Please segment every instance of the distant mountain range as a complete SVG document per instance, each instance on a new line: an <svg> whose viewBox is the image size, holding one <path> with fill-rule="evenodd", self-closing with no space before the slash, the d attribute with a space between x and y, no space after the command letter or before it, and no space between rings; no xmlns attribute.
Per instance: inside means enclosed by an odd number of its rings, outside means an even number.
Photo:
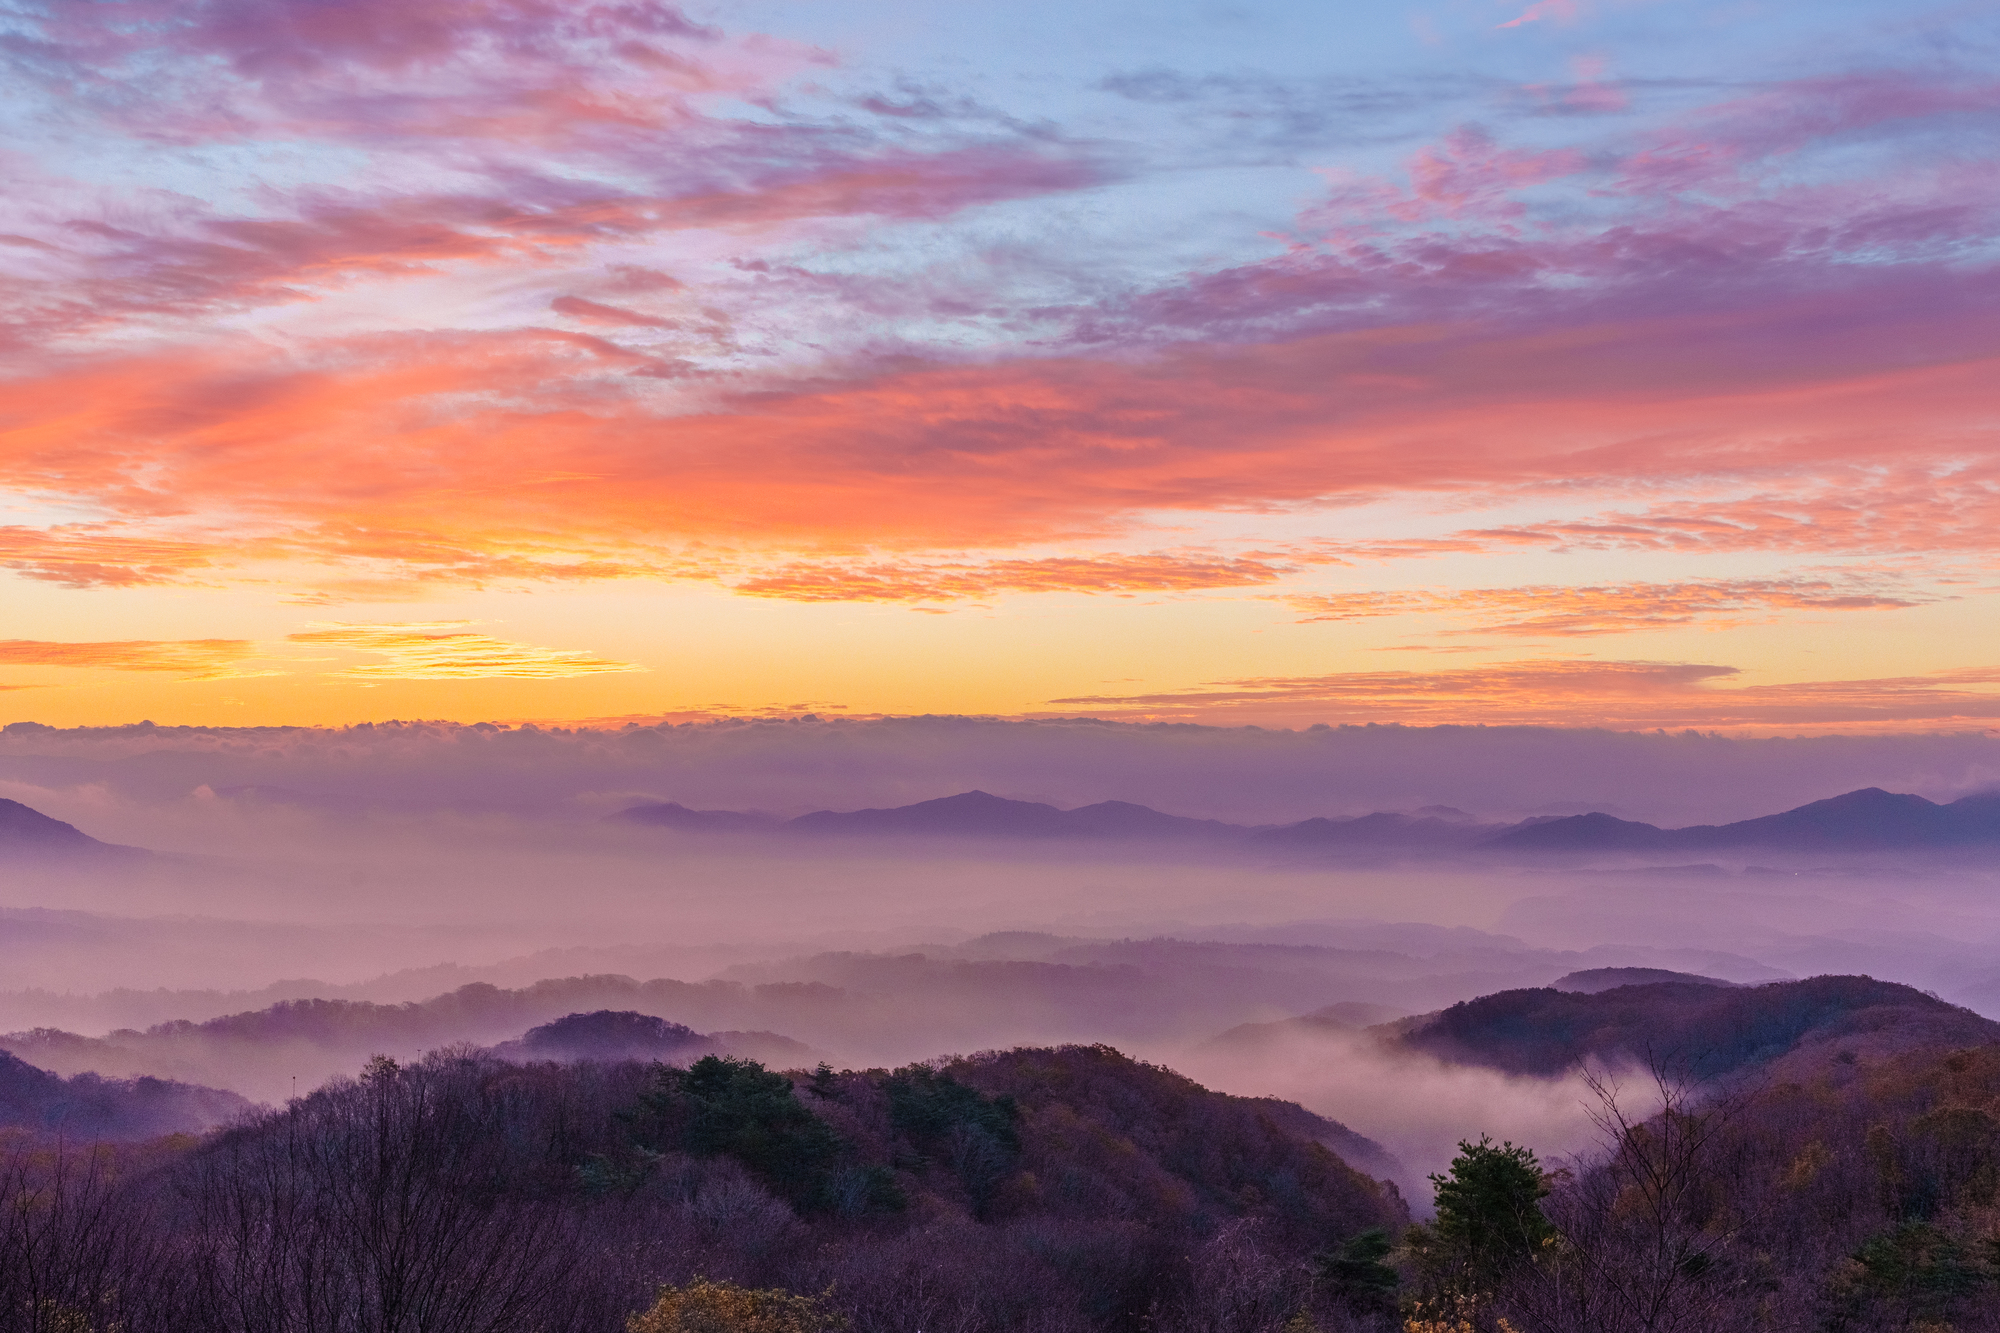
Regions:
<svg viewBox="0 0 2000 1333"><path fill-rule="evenodd" d="M1562 817L1539 817L1512 824L1485 823L1453 807L1430 806L1411 813L1381 812L1346 818L1312 818L1283 825L1244 825L1172 815L1131 803L1111 800L1070 810L973 791L894 808L814 812L791 819L746 812L692 809L675 803L642 804L609 817L616 821L697 832L754 832L885 837L950 836L995 839L1115 839L1156 842L1205 840L1277 851L1418 854L1682 853L1746 849L1802 852L1923 851L2000 845L2000 793L1973 795L1942 806L1916 795L1867 788L1777 814L1726 824L1667 829L1598 812Z"/></svg>

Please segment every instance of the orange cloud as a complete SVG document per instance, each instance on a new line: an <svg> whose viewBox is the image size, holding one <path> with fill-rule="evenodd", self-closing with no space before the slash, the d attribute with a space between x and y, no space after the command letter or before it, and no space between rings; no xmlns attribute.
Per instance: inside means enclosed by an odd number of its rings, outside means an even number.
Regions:
<svg viewBox="0 0 2000 1333"><path fill-rule="evenodd" d="M1982 668L1906 677L1748 686L1733 684L1739 669L1720 665L1621 661L1533 660L1433 671L1383 671L1227 681L1199 689L1128 696L1101 695L1056 699L1050 703L1112 719L1277 725L1362 723L1524 725L1620 729L1693 728L1756 733L1989 728L2000 714L2000 668Z"/></svg>
<svg viewBox="0 0 2000 1333"><path fill-rule="evenodd" d="M956 563L791 564L732 585L736 591L750 595L804 601L946 601L1024 592L1134 593L1253 586L1274 582L1295 567L1265 559L1156 555L1053 558Z"/></svg>
<svg viewBox="0 0 2000 1333"><path fill-rule="evenodd" d="M1542 585L1507 588L1378 591L1290 596L1282 599L1314 621L1338 621L1408 614L1437 614L1475 620L1481 632L1526 635L1586 636L1637 631L1698 622L1729 624L1772 619L1786 611L1885 609L1907 607L1932 599L1907 595L1895 596L1852 580L1804 579L1739 579L1731 580L1572 587Z"/></svg>
<svg viewBox="0 0 2000 1333"><path fill-rule="evenodd" d="M358 339L312 356L179 354L108 361L0 385L0 486L92 503L117 515L116 527L45 535L12 529L0 559L64 581L155 581L275 553L479 579L490 561L525 578L685 571L722 551L805 551L832 546L960 550L1113 533L1140 515L1419 494L1564 498L1678 487L1714 492L1766 482L1766 498L1673 499L1635 515L1452 534L1450 542L1846 550L1990 549L2000 524L2000 462L1980 453L2000 358L1714 393L1667 382L1647 390L1589 384L1589 357L1552 380L1540 345L1434 329L1333 336L1255 349L1188 348L1135 364L1072 358L902 370L783 392L738 395L707 411L670 415L643 388L673 367L591 336L532 330L509 334ZM1384 382L1374 371L1385 361L1437 363L1410 385Z"/></svg>
<svg viewBox="0 0 2000 1333"><path fill-rule="evenodd" d="M559 679L602 673L646 670L639 665L602 659L583 651L559 650L510 642L464 630L469 621L389 624L323 624L287 636L289 642L317 647L342 648L386 657L382 663L350 667L337 674L366 679Z"/></svg>
<svg viewBox="0 0 2000 1333"><path fill-rule="evenodd" d="M188 680L206 680L281 673L239 671L237 665L255 654L254 646L247 640L222 639L71 642L14 639L0 641L0 665L74 668L171 673Z"/></svg>
<svg viewBox="0 0 2000 1333"><path fill-rule="evenodd" d="M175 540L146 535L131 525L68 525L54 528L0 527L0 567L20 572L25 577L77 587L100 586L138 586L193 581L203 577L223 550L214 540Z"/></svg>

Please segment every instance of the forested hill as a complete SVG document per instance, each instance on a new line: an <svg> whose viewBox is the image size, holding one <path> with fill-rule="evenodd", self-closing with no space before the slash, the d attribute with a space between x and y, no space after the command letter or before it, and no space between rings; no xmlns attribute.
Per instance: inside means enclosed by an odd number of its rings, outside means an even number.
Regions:
<svg viewBox="0 0 2000 1333"><path fill-rule="evenodd" d="M1011 1050L943 1064L788 1076L743 1061L704 1057L685 1070L636 1062L514 1065L478 1052L437 1054L411 1066L373 1061L361 1078L340 1080L147 1168L54 1177L42 1156L0 1156L0 1186L64 1202L30 1220L46 1243L30 1254L0 1228L0 1289L31 1272L48 1310L77 1316L75 1327L127 1327L153 1333L260 1333L317 1326L313 1311L357 1312L326 1326L603 1333L654 1301L659 1286L700 1276L822 1294L858 1330L1020 1330L1020 1333L1139 1333L1150 1328L1233 1328L1246 1307L1338 1317L1334 1292L1319 1294L1302 1277L1345 1241L1378 1230L1400 1232L1410 1216L1393 1190L1355 1171L1264 1103L1213 1092L1101 1046ZM37 1218L101 1218L86 1248ZM435 1305L435 1320L395 1323L381 1312Z"/></svg>
<svg viewBox="0 0 2000 1333"><path fill-rule="evenodd" d="M0 1128L55 1134L78 1141L135 1140L171 1133L200 1131L250 1110L250 1102L224 1090L147 1077L128 1080L108 1079L91 1072L65 1078L28 1064L6 1051L0 1051Z"/></svg>
<svg viewBox="0 0 2000 1333"><path fill-rule="evenodd" d="M1861 976L1824 976L1741 988L1682 982L1622 986L1590 994L1543 988L1504 991L1456 1004L1436 1014L1396 1024L1390 1041L1454 1063L1479 1065L1519 1074L1555 1075L1584 1059L1613 1064L1665 1060L1696 1075L1718 1075L1796 1055L1848 1053L1858 1057L1922 1047L1973 1045L2000 1040L2000 1024L1910 987Z"/></svg>

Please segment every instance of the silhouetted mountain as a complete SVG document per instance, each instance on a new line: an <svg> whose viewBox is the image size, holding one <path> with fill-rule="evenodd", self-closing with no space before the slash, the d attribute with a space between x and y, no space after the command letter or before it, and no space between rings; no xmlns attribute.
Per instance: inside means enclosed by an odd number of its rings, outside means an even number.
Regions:
<svg viewBox="0 0 2000 1333"><path fill-rule="evenodd" d="M1218 821L1183 818L1125 802L1109 801L1066 811L1044 803L1010 800L977 790L900 807L843 812L819 811L790 820L784 827L797 832L851 834L940 834L981 837L1133 837L1238 836L1247 831Z"/></svg>
<svg viewBox="0 0 2000 1333"><path fill-rule="evenodd" d="M1591 994L1626 986L1666 983L1678 983L1724 987L1737 987L1739 983L1702 975L1648 967L1604 967L1573 972L1549 984L1552 990Z"/></svg>
<svg viewBox="0 0 2000 1333"><path fill-rule="evenodd" d="M72 825L45 815L17 801L0 798L0 858L27 856L73 856L81 854L108 854L131 853L138 850L104 843L88 836Z"/></svg>
<svg viewBox="0 0 2000 1333"><path fill-rule="evenodd" d="M1979 794L1941 805L1919 796L1865 788L1777 814L1728 824L1667 829L1596 812L1518 826L1484 842L1485 848L1506 851L1593 851L1674 852L1750 847L1807 852L1929 850L2000 844L2000 794Z"/></svg>
<svg viewBox="0 0 2000 1333"><path fill-rule="evenodd" d="M1749 987L1721 987L1706 981L1628 985L1591 994L1547 988L1505 991L1456 1004L1436 1014L1394 1025L1401 1031L1384 1033L1391 1042L1455 1063L1486 1066L1511 1073L1553 1076L1585 1059L1608 1064L1663 1060L1698 1076L1719 1075L1805 1053L1820 1056L1835 1050L1874 1055L1932 1045L1969 1045L2000 1040L2000 1024L1907 986L1856 976L1825 976Z"/></svg>
<svg viewBox="0 0 2000 1333"><path fill-rule="evenodd" d="M66 1078L28 1064L7 1051L0 1051L0 1125L60 1134L71 1140L98 1141L145 1139L176 1132L199 1132L251 1110L251 1104L233 1092L147 1077L129 1080L107 1079L90 1072Z"/></svg>
<svg viewBox="0 0 2000 1333"><path fill-rule="evenodd" d="M780 823L776 818L756 813L721 810L695 810L676 803L669 802L635 806L609 816L606 820L701 832L751 832L772 829Z"/></svg>

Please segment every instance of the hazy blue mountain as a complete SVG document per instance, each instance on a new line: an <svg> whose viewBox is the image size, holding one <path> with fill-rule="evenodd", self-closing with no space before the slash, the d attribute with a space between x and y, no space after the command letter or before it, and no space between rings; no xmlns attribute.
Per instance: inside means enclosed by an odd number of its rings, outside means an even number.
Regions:
<svg viewBox="0 0 2000 1333"><path fill-rule="evenodd" d="M1486 840L1484 848L1503 851L1594 851L1683 852L1751 847L1805 852L1931 850L2000 844L2000 794L1979 794L1941 805L1919 796L1866 788L1772 815L1726 824L1667 829L1598 812L1524 824Z"/></svg>
<svg viewBox="0 0 2000 1333"><path fill-rule="evenodd" d="M756 813L721 810L698 810L671 802L635 806L607 817L611 821L622 822L700 832L750 832L766 830L777 826L780 821L773 817Z"/></svg>
<svg viewBox="0 0 2000 1333"><path fill-rule="evenodd" d="M1109 801L1066 811L1044 803L1012 800L976 790L901 807L844 812L818 811L793 819L784 827L797 832L844 834L936 834L979 837L1112 837L1145 838L1196 836L1236 837L1247 831L1218 821L1183 818L1125 802Z"/></svg>
<svg viewBox="0 0 2000 1333"><path fill-rule="evenodd" d="M1444 850L1466 847L1494 834L1494 826L1471 822L1463 818L1379 812L1352 818L1314 818L1256 832L1253 840L1260 845L1285 848Z"/></svg>

